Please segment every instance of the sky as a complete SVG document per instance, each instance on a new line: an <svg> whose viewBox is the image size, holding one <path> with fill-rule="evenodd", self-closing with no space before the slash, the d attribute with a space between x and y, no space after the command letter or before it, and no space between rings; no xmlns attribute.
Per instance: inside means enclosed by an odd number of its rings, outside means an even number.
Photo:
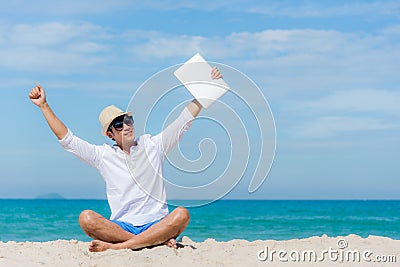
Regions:
<svg viewBox="0 0 400 267"><path fill-rule="evenodd" d="M224 198L243 199L400 199L400 1L128 1L48 1L16 1L4 2L0 11L0 67L2 146L0 157L0 198L31 198L50 193L57 193L67 198L105 198L105 185L98 172L63 150L49 129L39 109L26 96L37 81L45 88L48 102L59 117L76 135L94 144L112 143L100 134L98 114L105 106L113 104L125 109L132 104L135 108L135 120L144 120L134 95L148 79L166 68L182 63L198 52L208 60L237 70L254 83L248 87L238 86L236 76L227 69L224 78L233 88L240 87L258 117L273 119L277 131L266 124L260 125L269 135L260 141L254 117L232 92L221 98L243 122L245 133L239 135L235 128L228 134L222 130L236 124L217 105L199 114L210 119L196 121L182 141L182 149L192 161L203 156L211 167L201 173L175 173L176 169L166 166L166 176L184 177L186 185L200 185L230 164L238 167L244 161L229 161L229 137L243 138L241 144L233 143L240 150L251 147L249 170L241 177L241 170L233 170L232 181L240 180ZM248 186L257 167L261 142L263 151L275 152L272 166L266 179L255 192L249 193ZM157 134L158 126L176 106L168 98L155 114L154 125L149 120L150 134ZM182 90L177 98L187 102L191 97ZM150 88L143 97L154 95L162 91ZM223 122L223 128L215 127L215 118ZM260 166L268 172L269 163L261 162ZM257 87L267 102L255 94Z"/></svg>

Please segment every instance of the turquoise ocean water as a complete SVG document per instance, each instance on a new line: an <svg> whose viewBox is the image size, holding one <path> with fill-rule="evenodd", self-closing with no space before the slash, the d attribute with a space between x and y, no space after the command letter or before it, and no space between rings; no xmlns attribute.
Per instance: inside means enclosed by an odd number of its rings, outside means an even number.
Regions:
<svg viewBox="0 0 400 267"><path fill-rule="evenodd" d="M190 208L191 222L183 234L198 242L209 238L213 238L219 241L227 241L233 239L245 239L251 241L262 239L288 240L289 239L324 235L333 236L355 234L365 237L369 235L378 235L400 240L400 201L385 200L381 201L331 201L261 200L257 201L243 200L222 200L202 207ZM1 199L0 204L0 241L45 241L61 239L75 239L85 241L89 241L80 228L77 221L80 211L87 209L91 209L107 217L111 214L106 200L11 200Z"/></svg>

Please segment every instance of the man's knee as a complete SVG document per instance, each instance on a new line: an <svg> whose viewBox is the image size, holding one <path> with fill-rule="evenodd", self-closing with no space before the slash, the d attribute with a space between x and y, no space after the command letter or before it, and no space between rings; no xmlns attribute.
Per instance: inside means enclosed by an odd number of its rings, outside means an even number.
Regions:
<svg viewBox="0 0 400 267"><path fill-rule="evenodd" d="M188 223L190 219L190 215L188 210L186 208L182 207L178 207L174 210L176 210L176 220L180 221L182 223Z"/></svg>
<svg viewBox="0 0 400 267"><path fill-rule="evenodd" d="M96 225L97 217L98 219L97 213L91 210L85 210L81 212L78 219L79 223L82 228L87 229L94 228Z"/></svg>

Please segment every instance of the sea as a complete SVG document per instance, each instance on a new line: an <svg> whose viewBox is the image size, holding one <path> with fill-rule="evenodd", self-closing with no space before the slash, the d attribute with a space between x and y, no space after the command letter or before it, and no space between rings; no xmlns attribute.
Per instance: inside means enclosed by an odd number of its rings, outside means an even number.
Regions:
<svg viewBox="0 0 400 267"><path fill-rule="evenodd" d="M182 234L197 242L203 241L210 238L220 241L228 241L234 239L244 239L249 241L260 240L280 240L299 239L314 236L321 236L325 234L332 237L354 234L364 237L371 235L382 236L400 240L400 200L219 200L203 206L188 208L191 216L190 222L186 230ZM76 200L54 199L0 199L0 241L48 241L62 239L87 241L92 240L79 228L78 217L82 210L89 209L96 211L106 217L110 217L110 211L106 200ZM170 210L176 208L171 206Z"/></svg>

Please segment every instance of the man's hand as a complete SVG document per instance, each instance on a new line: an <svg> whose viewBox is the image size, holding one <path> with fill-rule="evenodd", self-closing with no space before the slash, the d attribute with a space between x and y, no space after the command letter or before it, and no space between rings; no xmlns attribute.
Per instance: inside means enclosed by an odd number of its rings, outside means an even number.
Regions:
<svg viewBox="0 0 400 267"><path fill-rule="evenodd" d="M213 67L211 71L211 78L214 79L218 79L223 78L222 74L220 72L217 68L218 67Z"/></svg>
<svg viewBox="0 0 400 267"><path fill-rule="evenodd" d="M45 92L43 88L38 84L36 84L36 86L30 91L29 96L29 97L33 104L34 104L40 108L48 124L53 132L59 140L63 139L66 135L68 131L67 127L58 118L53 112L49 105L47 104Z"/></svg>
<svg viewBox="0 0 400 267"><path fill-rule="evenodd" d="M32 89L29 94L29 97L34 104L39 107L41 107L46 104L46 97L44 89L38 84L36 84L36 87L32 88Z"/></svg>

